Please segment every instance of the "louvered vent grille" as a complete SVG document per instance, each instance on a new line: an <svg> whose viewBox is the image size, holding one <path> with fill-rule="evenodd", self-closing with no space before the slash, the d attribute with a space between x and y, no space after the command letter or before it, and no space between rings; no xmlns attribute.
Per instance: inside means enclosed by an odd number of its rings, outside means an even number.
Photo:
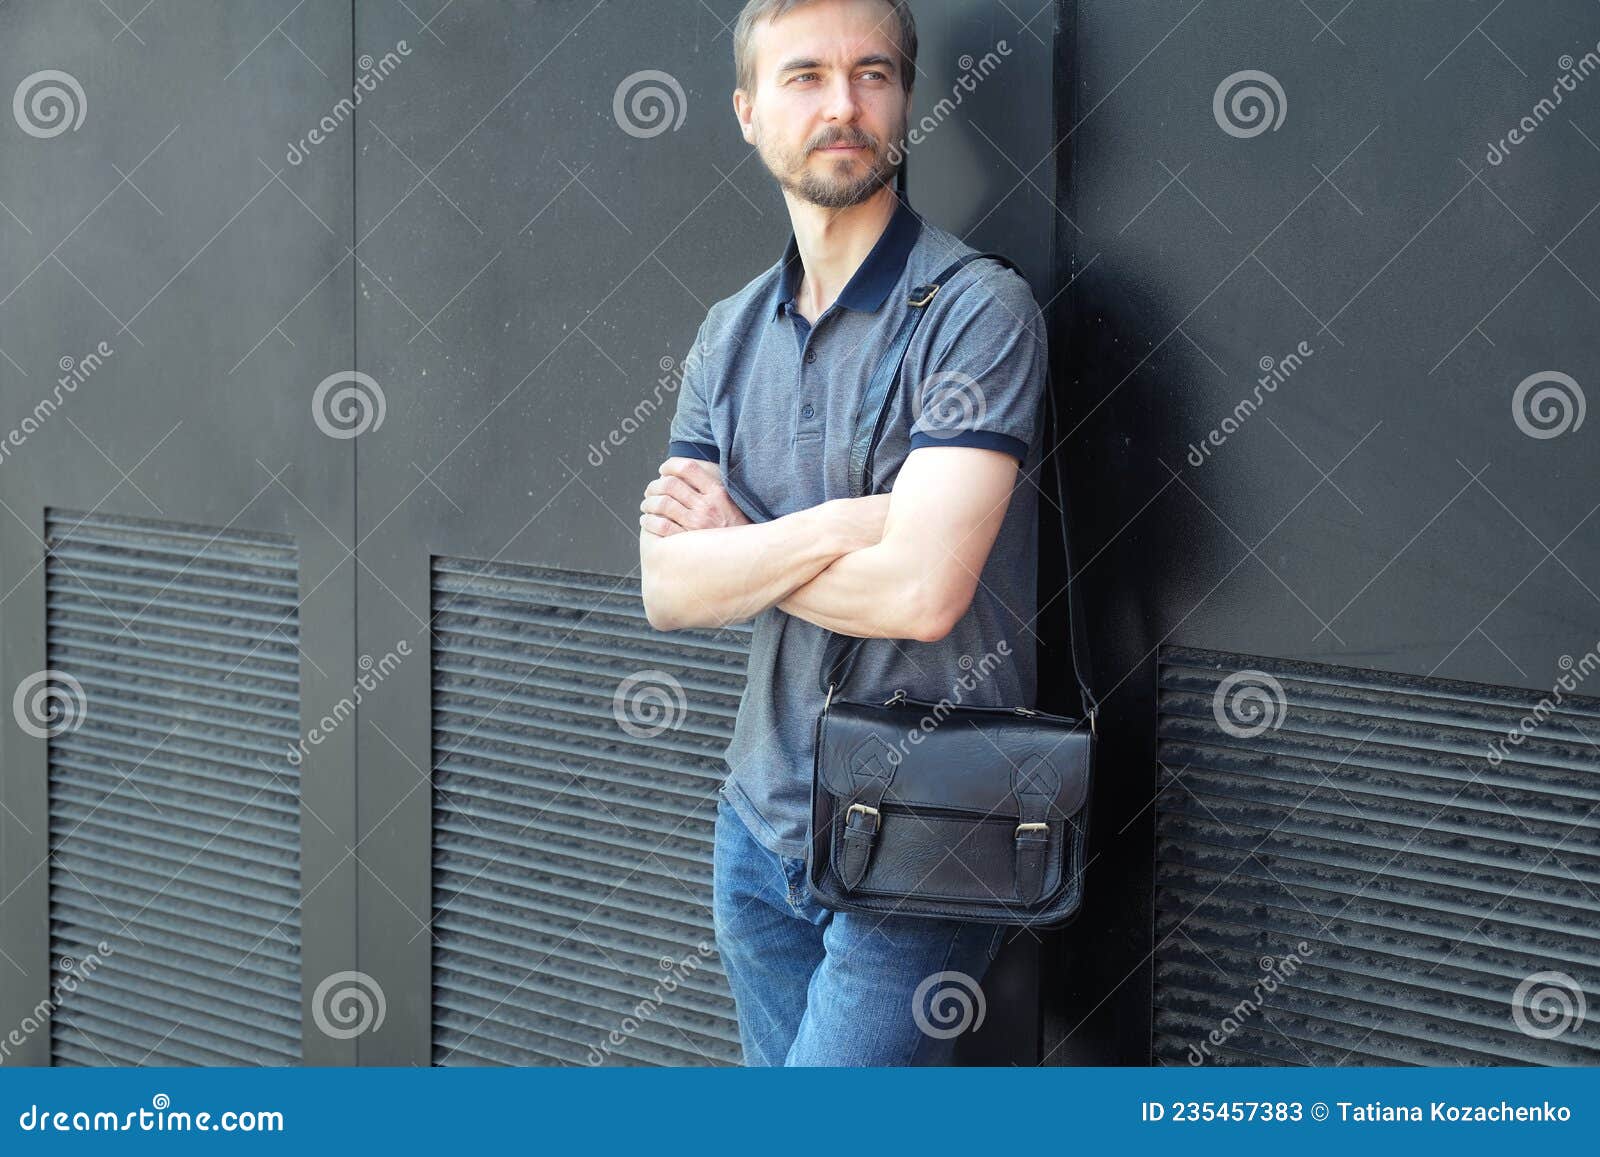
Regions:
<svg viewBox="0 0 1600 1157"><path fill-rule="evenodd" d="M1600 1064L1600 700L1570 696L1497 766L1488 760L1489 742L1516 728L1541 697L1517 689L1166 647L1160 654L1154 1053L1158 1061L1173 1064Z"/></svg>
<svg viewBox="0 0 1600 1157"><path fill-rule="evenodd" d="M557 570L436 558L433 571L434 899L434 1055L438 1064L735 1064L740 1059L736 1024L711 929L711 854L715 801L744 676L749 631L657 633L646 623L637 581Z"/></svg>
<svg viewBox="0 0 1600 1157"><path fill-rule="evenodd" d="M47 653L51 689L72 704L76 723L48 738L52 961L95 961L92 974L51 1017L53 1057L61 1065L293 1064L300 1058L299 789L285 754L298 737L297 563L292 543L283 537L57 510L47 512Z"/></svg>

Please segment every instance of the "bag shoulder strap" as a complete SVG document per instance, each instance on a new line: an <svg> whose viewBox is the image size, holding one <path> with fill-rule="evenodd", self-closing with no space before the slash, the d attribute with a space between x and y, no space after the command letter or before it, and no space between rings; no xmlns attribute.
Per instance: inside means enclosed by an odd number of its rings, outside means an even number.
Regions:
<svg viewBox="0 0 1600 1157"><path fill-rule="evenodd" d="M992 259L1020 274L1017 265L999 253L971 253L959 258L929 282L912 288L907 295L908 314L885 352L866 389L855 417L848 480L850 497L858 497L870 491L875 451L892 413L901 366L915 330L930 303L947 281L973 260ZM1055 403L1048 375L1043 398L1049 435L1045 453L1054 459L1067 597L1071 660L1082 703L1083 716L1093 728L1098 706L1086 678L1089 669L1081 600L1072 589L1076 577L1071 560L1066 490L1060 459ZM818 685L829 701L848 679L864 639L829 632L826 638Z"/></svg>

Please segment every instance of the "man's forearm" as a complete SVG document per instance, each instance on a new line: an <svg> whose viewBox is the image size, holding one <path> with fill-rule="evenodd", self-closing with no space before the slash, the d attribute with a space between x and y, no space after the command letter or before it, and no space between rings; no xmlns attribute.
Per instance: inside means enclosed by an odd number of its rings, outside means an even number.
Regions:
<svg viewBox="0 0 1600 1157"><path fill-rule="evenodd" d="M644 601L650 625L660 630L719 626L745 621L776 604L858 545L839 532L830 511L819 505L763 523L677 533L662 537L645 531L640 538Z"/></svg>
<svg viewBox="0 0 1600 1157"><path fill-rule="evenodd" d="M881 543L840 557L808 582L799 587L777 604L781 610L837 633L859 637L884 637L929 640L943 637L944 626L931 610L923 607L915 572L896 545Z"/></svg>

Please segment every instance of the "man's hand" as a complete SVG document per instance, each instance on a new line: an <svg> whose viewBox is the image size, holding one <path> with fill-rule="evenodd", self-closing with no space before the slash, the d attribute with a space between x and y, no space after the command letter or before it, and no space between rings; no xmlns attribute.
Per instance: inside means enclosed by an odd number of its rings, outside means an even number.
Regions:
<svg viewBox="0 0 1600 1157"><path fill-rule="evenodd" d="M659 476L646 487L640 506L640 524L643 531L663 537L685 531L749 525L751 521L733 502L722 484L720 467L716 464L692 458L671 457L659 466Z"/></svg>

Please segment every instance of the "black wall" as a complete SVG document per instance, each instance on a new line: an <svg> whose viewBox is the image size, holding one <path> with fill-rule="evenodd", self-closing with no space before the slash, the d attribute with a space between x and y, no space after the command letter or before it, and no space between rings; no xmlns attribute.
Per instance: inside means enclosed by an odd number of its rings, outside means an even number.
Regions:
<svg viewBox="0 0 1600 1157"><path fill-rule="evenodd" d="M0 92L59 69L83 88L83 124L52 136L0 117L0 429L29 431L0 461L0 682L9 694L46 669L79 678L74 723L45 738L8 712L0 730L0 1027L21 1024L71 957L110 937L113 962L11 1055L26 1063L577 1063L708 930L710 802L742 675L740 630L660 637L637 606L635 505L662 455L673 399L660 391L708 308L775 261L789 230L781 200L732 120L731 0L246 4L13 4L0 7ZM918 209L978 247L1010 253L1047 309L1103 732L1088 907L1071 930L1010 945L988 984L991 1020L962 1055L1002 1063L1183 1063L1266 966L1304 939L1315 959L1214 1056L1223 1063L1565 1063L1591 1055L1592 1028L1543 1044L1506 1023L1517 979L1550 969L1592 977L1600 874L1600 712L1580 685L1503 767L1483 753L1600 645L1593 421L1576 421L1600 359L1600 81L1585 74L1555 107L1538 106L1600 40L1590 3L916 0L923 46L914 113L962 96L909 156L909 190ZM609 1063L725 1064L737 1059L729 1000L711 961ZM357 1036L329 1030L328 979L352 970L381 992L385 1020ZM628 132L613 103L630 76L665 72L676 128ZM640 674L665 682L672 726L645 738L618 728L614 692ZM317 385L351 370L383 421L352 438ZM1218 90L1246 69L1271 77L1277 126L1260 132ZM1068 709L1063 600L1044 607L1044 698ZM1234 673L1263 675L1272 728L1251 735L1220 696ZM1513 410L1520 382L1554 372L1570 415ZM385 74L318 144L306 136L374 68ZM65 392L53 383L105 340L115 352ZM1003 41L1003 63L969 92L958 78ZM326 717L332 725L293 762L284 750Z"/></svg>

